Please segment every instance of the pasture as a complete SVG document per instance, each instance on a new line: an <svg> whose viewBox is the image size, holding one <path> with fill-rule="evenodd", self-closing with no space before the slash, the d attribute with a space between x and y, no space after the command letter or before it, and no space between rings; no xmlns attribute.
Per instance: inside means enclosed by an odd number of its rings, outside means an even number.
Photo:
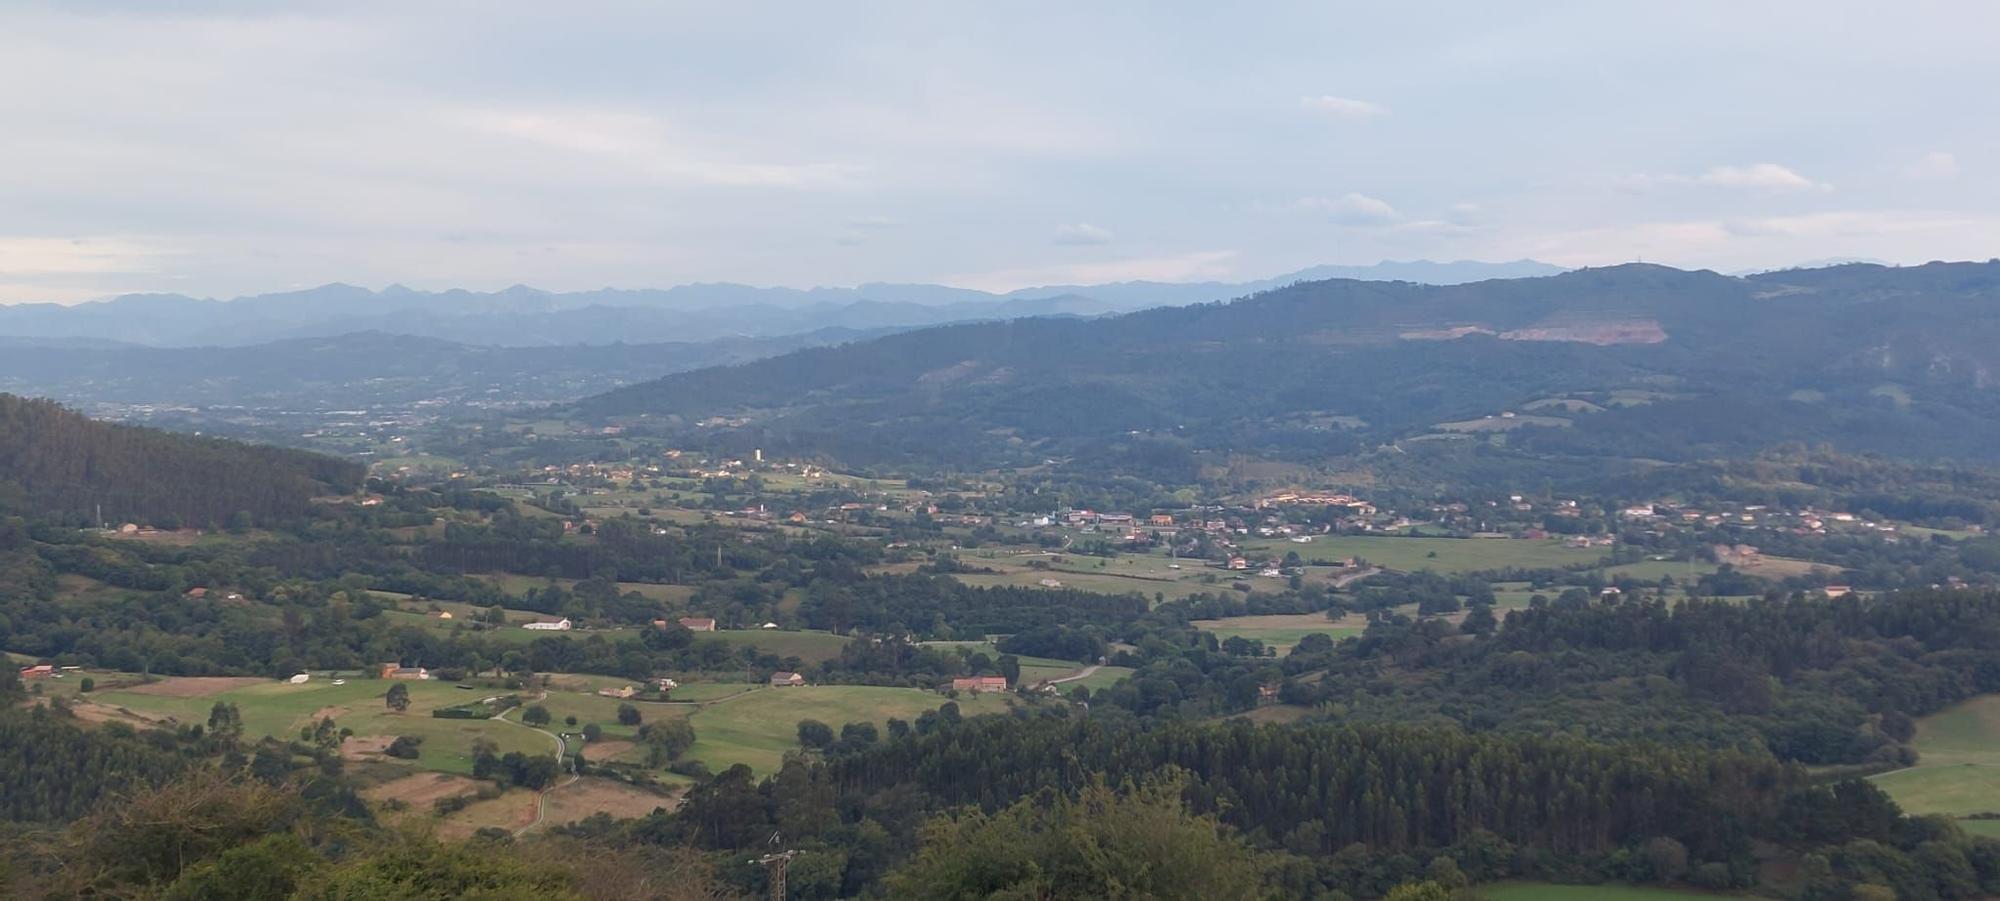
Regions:
<svg viewBox="0 0 2000 901"><path fill-rule="evenodd" d="M1083 663L1050 658L1016 655L1020 665L1020 684L1030 685L1046 680L1067 676L1083 668ZM946 649L963 649L968 653L984 653L989 659L996 660L1003 654L992 641L932 641L922 643L928 647Z"/></svg>
<svg viewBox="0 0 2000 901"><path fill-rule="evenodd" d="M1112 687L1121 680L1133 674L1134 670L1128 667L1103 666L1090 675L1080 679L1061 683L1055 687L1064 692L1082 686L1093 693Z"/></svg>
<svg viewBox="0 0 2000 901"><path fill-rule="evenodd" d="M734 645L750 645L762 652L782 658L796 656L807 664L814 664L837 657L851 638L822 631L759 629L719 630L709 633L695 633L695 639L719 639Z"/></svg>
<svg viewBox="0 0 2000 901"><path fill-rule="evenodd" d="M547 793L545 811L545 824L557 825L580 821L600 811L619 819L645 816L657 808L675 809L679 802L679 797L659 794L618 781L594 777L587 777L570 784L561 785Z"/></svg>
<svg viewBox="0 0 2000 901"><path fill-rule="evenodd" d="M1601 548L1567 548L1562 541L1550 539L1472 538L1417 538L1361 536L1318 536L1312 543L1300 544L1284 539L1253 540L1242 543L1245 552L1281 556L1293 550L1309 562L1316 559L1339 560L1351 557L1366 563L1409 572L1429 569L1443 574L1497 569L1507 567L1536 568L1558 568L1601 561L1605 555Z"/></svg>
<svg viewBox="0 0 2000 901"><path fill-rule="evenodd" d="M1665 576L1671 576L1676 582L1690 583L1705 575L1717 572L1718 565L1704 561L1646 560L1604 568L1602 572L1606 579L1625 577L1645 581L1656 581Z"/></svg>
<svg viewBox="0 0 2000 901"><path fill-rule="evenodd" d="M1047 556L986 557L961 554L961 560L972 566L994 569L995 573L961 573L952 577L971 586L1050 587L1040 584L1044 579L1060 582L1060 587L1113 594L1137 593L1150 599L1157 595L1176 600L1197 592L1226 590L1223 574L1196 560L1171 561L1163 555L1124 555L1111 559L1077 555ZM1047 563L1046 567L1028 565L1031 560ZM1202 579L1203 574L1213 574L1213 579Z"/></svg>
<svg viewBox="0 0 2000 901"><path fill-rule="evenodd" d="M1983 813L2000 813L2000 695L1989 694L1973 699L1919 720L1912 744L1920 756L1916 767L1870 777L1909 814L1944 814L1959 817Z"/></svg>
<svg viewBox="0 0 2000 901"><path fill-rule="evenodd" d="M716 773L742 762L763 776L779 769L785 752L797 748L797 723L812 718L833 727L836 733L845 723L867 721L882 727L890 717L914 721L919 714L937 708L951 699L922 689L866 686L809 686L786 688L765 688L703 706L690 718L697 740L686 756L705 762ZM1010 705L1006 696L983 695L956 700L964 716L1004 711Z"/></svg>
<svg viewBox="0 0 2000 901"><path fill-rule="evenodd" d="M1324 634L1337 641L1343 638L1360 635L1365 630L1366 619L1358 615L1348 615L1339 620L1330 620L1322 613L1250 615L1211 620L1197 620L1190 623L1198 629L1215 634L1219 640L1236 637L1260 641L1266 645L1275 647L1281 656L1307 635Z"/></svg>
<svg viewBox="0 0 2000 901"><path fill-rule="evenodd" d="M352 678L343 686L321 677L300 685L265 680L177 677L146 685L101 689L88 696L90 704L115 711L122 708L150 717L182 723L205 723L215 702L237 704L248 737L296 737L299 730L329 716L361 740L411 735L425 739L416 765L426 769L457 773L470 773L472 740L479 737L494 740L504 752L548 753L550 739L516 723L434 718L430 711L501 693L493 689L461 690L439 681L405 681L412 703L405 713L390 711L382 698L394 681Z"/></svg>

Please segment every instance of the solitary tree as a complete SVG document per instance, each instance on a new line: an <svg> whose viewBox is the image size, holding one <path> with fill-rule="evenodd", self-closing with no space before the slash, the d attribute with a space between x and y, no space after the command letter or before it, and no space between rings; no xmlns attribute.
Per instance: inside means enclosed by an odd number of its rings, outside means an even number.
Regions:
<svg viewBox="0 0 2000 901"><path fill-rule="evenodd" d="M524 711L522 717L524 722L530 725L539 726L548 724L551 719L551 713L543 706L538 704L527 707Z"/></svg>
<svg viewBox="0 0 2000 901"><path fill-rule="evenodd" d="M797 736L800 744L806 748L824 749L832 744L835 737L832 728L826 723L811 719L804 719L797 724Z"/></svg>
<svg viewBox="0 0 2000 901"><path fill-rule="evenodd" d="M390 687L385 695L386 708L400 713L406 711L410 704L410 696L408 688L405 684L398 682Z"/></svg>
<svg viewBox="0 0 2000 901"><path fill-rule="evenodd" d="M631 704L620 704L617 710L617 717L619 724L627 726L635 726L640 724L642 718L639 710Z"/></svg>

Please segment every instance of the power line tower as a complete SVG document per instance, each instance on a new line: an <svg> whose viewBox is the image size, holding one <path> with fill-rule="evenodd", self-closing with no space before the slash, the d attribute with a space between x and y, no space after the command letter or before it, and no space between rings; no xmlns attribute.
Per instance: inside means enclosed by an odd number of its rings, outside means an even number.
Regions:
<svg viewBox="0 0 2000 901"><path fill-rule="evenodd" d="M769 871L770 898L774 901L784 901L787 897L787 887L786 883L788 864L799 852L795 850L778 850L758 858L755 862L766 866ZM780 834L774 832L767 844L776 848L782 847Z"/></svg>

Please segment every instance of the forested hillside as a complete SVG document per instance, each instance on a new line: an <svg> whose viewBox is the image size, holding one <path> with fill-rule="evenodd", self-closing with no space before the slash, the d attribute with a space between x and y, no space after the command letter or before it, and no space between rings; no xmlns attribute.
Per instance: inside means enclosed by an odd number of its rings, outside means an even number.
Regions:
<svg viewBox="0 0 2000 901"><path fill-rule="evenodd" d="M686 373L612 392L579 405L582 415L702 437L718 444L798 449L865 463L1017 464L1070 454L1147 472L1187 472L1229 451L1309 460L1408 439L1506 442L1510 447L1575 455L1688 459L1743 454L1786 441L1826 442L1844 450L1930 457L1992 458L2000 444L2000 262L1895 268L1855 265L1736 278L1642 264L1446 287L1337 280L1303 283L1235 301L1086 321L1028 320L929 329L841 347L811 349L747 365Z"/></svg>
<svg viewBox="0 0 2000 901"><path fill-rule="evenodd" d="M0 510L83 523L94 522L100 507L105 521L212 527L248 518L249 522L298 518L314 495L351 492L359 486L364 470L358 464L300 451L208 439L95 421L50 402L0 394Z"/></svg>

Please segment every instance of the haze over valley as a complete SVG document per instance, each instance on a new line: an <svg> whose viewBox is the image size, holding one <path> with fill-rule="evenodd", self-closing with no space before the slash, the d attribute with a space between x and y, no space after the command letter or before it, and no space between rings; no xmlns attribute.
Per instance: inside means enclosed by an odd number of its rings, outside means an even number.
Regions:
<svg viewBox="0 0 2000 901"><path fill-rule="evenodd" d="M250 899L1481 901L1970 901L2000 897L2000 177L2000 8L1989 4L1085 4L290 3L0 5L0 716L0 899Z"/></svg>

